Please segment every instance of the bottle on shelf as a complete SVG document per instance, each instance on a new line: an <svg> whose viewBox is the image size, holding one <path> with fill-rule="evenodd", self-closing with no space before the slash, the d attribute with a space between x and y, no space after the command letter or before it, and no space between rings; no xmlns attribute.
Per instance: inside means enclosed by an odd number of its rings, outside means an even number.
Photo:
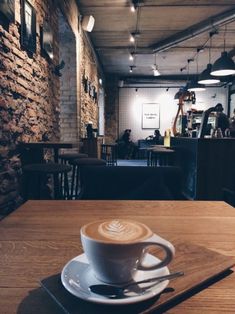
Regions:
<svg viewBox="0 0 235 314"><path fill-rule="evenodd" d="M164 146L166 147L170 147L171 136L171 132L170 129L167 129L164 134Z"/></svg>

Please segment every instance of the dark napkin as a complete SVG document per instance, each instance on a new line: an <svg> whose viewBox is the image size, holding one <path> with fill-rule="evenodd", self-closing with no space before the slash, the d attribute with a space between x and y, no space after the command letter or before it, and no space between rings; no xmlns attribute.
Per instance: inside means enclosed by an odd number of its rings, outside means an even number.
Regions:
<svg viewBox="0 0 235 314"><path fill-rule="evenodd" d="M53 275L42 280L41 284L50 295L65 313L74 314L92 314L90 313L99 314L117 314L158 313L163 313L170 308L189 297L228 275L232 273L230 269L235 263L233 258L228 256L223 255L203 247L190 243L182 242L177 239L173 242L176 249L176 254L169 266L170 272L179 271L184 271L185 275L176 279L171 281L166 289L159 295L144 301L128 305L106 305L93 303L84 301L74 296L67 291L62 284L60 274ZM153 250L152 254L155 255Z"/></svg>

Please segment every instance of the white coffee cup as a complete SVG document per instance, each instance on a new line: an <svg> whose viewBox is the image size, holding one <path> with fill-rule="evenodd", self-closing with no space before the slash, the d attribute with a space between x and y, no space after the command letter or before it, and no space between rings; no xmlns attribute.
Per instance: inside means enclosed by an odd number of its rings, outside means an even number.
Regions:
<svg viewBox="0 0 235 314"><path fill-rule="evenodd" d="M139 222L121 219L111 219L109 220L95 221L86 225L81 228L81 240L84 251L90 265L96 277L100 280L107 283L114 283L121 284L133 280L137 271L142 270L146 271L153 270L163 267L169 264L174 257L175 251L174 246L168 241L155 234L145 225ZM143 264L143 259L149 246L154 246L161 247L165 252L165 256L162 261L154 265L148 266Z"/></svg>

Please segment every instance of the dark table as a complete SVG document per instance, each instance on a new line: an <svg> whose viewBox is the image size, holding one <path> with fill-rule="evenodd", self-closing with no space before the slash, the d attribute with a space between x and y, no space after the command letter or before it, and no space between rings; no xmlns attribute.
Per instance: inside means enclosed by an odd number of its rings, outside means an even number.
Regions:
<svg viewBox="0 0 235 314"><path fill-rule="evenodd" d="M54 154L54 160L57 164L58 161L59 149L64 148L71 148L76 147L76 143L55 141L56 142L30 142L26 143L20 142L20 147L22 148L23 160L25 160L25 164L30 163L39 163L43 162L44 158L43 153L44 155L44 149L49 148L47 149L52 149Z"/></svg>

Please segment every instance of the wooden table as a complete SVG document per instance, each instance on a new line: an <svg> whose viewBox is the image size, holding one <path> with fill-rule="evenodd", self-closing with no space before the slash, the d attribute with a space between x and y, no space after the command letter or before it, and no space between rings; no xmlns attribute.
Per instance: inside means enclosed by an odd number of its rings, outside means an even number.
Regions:
<svg viewBox="0 0 235 314"><path fill-rule="evenodd" d="M60 272L67 261L82 252L79 234L81 226L90 221L103 218L131 218L147 224L154 231L171 241L176 237L201 245L228 256L235 256L235 210L224 202L194 201L29 201L0 222L0 312L4 314L61 313L59 309L55 303L40 286L39 281L46 277ZM196 314L235 313L235 273L210 286L169 310L167 313L176 314Z"/></svg>
<svg viewBox="0 0 235 314"><path fill-rule="evenodd" d="M76 144L69 142L59 142L54 141L56 142L31 142L25 143L21 142L19 145L24 149L27 151L28 149L28 154L31 156L26 156L27 160L31 159L30 163L39 163L43 161L43 151L45 148L52 149L54 153L54 160L57 164L58 161L59 149L66 148L71 148L75 147Z"/></svg>

